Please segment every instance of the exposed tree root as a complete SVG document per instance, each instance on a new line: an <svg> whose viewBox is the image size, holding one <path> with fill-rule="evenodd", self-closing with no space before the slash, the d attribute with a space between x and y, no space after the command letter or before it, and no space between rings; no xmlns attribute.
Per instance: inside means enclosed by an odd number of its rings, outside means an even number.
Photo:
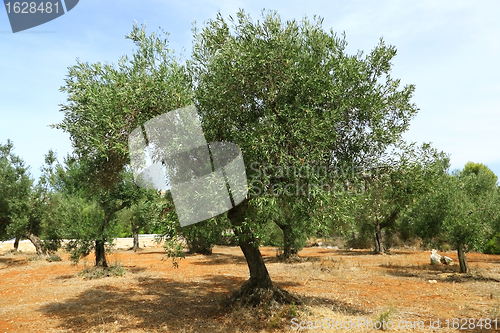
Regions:
<svg viewBox="0 0 500 333"><path fill-rule="evenodd" d="M260 306L267 306L272 307L284 304L294 304L299 305L304 302L297 296L292 294L287 291L277 287L266 288L254 287L250 280L245 282L241 288L233 293L231 297L225 301L226 305L230 307L235 306L251 306L255 307Z"/></svg>

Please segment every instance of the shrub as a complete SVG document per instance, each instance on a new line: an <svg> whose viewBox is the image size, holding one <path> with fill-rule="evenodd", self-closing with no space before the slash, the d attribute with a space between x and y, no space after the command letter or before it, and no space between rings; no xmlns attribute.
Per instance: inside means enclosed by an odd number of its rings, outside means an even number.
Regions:
<svg viewBox="0 0 500 333"><path fill-rule="evenodd" d="M125 270L121 265L117 264L106 268L100 267L92 267L86 268L81 272L78 275L83 277L85 279L94 279L107 277L111 277L122 276L125 274Z"/></svg>
<svg viewBox="0 0 500 333"><path fill-rule="evenodd" d="M55 254L49 254L51 255L47 256L46 260L49 262L58 262L62 260L60 256Z"/></svg>

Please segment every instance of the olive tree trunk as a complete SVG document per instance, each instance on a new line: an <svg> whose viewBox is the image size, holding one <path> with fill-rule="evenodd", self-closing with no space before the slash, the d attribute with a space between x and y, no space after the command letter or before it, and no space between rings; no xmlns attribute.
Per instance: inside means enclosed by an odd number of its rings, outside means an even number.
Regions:
<svg viewBox="0 0 500 333"><path fill-rule="evenodd" d="M277 222L276 223L283 233L283 259L286 260L290 260L293 256L297 256L298 252L296 248L294 248L294 242L291 233L291 227L286 224Z"/></svg>
<svg viewBox="0 0 500 333"><path fill-rule="evenodd" d="M105 254L105 241L103 240L96 240L95 243L95 256L96 260L95 265L97 267L108 267Z"/></svg>
<svg viewBox="0 0 500 333"><path fill-rule="evenodd" d="M16 237L14 243L14 249L17 253L18 249L20 240L20 237Z"/></svg>
<svg viewBox="0 0 500 333"><path fill-rule="evenodd" d="M375 226L375 248L374 252L377 254L384 254L385 252L383 241L382 229L379 223L376 223Z"/></svg>
<svg viewBox="0 0 500 333"><path fill-rule="evenodd" d="M135 253L138 249L139 250L140 245L139 244L139 231L134 229L133 234L133 245L132 249L134 250Z"/></svg>
<svg viewBox="0 0 500 333"><path fill-rule="evenodd" d="M458 256L460 268L460 273L469 273L469 270L467 262L466 254L464 248L464 246L460 244L457 247Z"/></svg>
<svg viewBox="0 0 500 333"><path fill-rule="evenodd" d="M30 240L34 246L36 251L36 254L39 255L46 255L45 251L43 249L42 242L40 238L36 235L30 232L27 232L26 234L26 238Z"/></svg>
<svg viewBox="0 0 500 333"><path fill-rule="evenodd" d="M235 233L238 238L239 245L246 259L250 274L250 279L247 281L246 286L252 288L259 288L270 289L273 287L271 279L262 257L257 240L247 224L243 223L244 221L248 205L247 201L244 202L228 211L228 217L233 227Z"/></svg>
<svg viewBox="0 0 500 333"><path fill-rule="evenodd" d="M108 267L106 258L105 247L105 242L106 242L105 238L100 238L102 239L95 239L95 267L101 267L105 268ZM103 220L99 230L99 232L102 236L105 230L109 220L112 214L104 207L105 212L104 216L104 220Z"/></svg>

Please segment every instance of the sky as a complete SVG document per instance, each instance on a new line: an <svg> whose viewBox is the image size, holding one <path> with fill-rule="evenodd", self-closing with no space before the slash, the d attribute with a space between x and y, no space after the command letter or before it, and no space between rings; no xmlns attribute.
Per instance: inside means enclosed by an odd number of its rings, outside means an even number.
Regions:
<svg viewBox="0 0 500 333"><path fill-rule="evenodd" d="M212 0L208 1L112 0L80 0L76 7L57 19L22 32L12 33L6 10L0 9L0 143L5 144L8 138L13 141L16 154L23 158L35 179L39 177L45 154L51 149L56 151L61 161L72 149L68 134L48 126L62 121L63 115L59 106L67 100L59 88L64 85L69 66L75 65L76 61L117 63L121 56L133 54L134 44L124 36L131 31L133 23L146 24L148 34L161 28L169 33L169 47L188 58L191 52L193 23L200 27L219 12L226 18L243 8L255 20L259 19L263 8L276 10L283 20L301 19L305 16L322 16L325 30L332 29L339 34L345 32L348 44L347 52L354 55L359 49L366 53L373 49L382 37L387 44L394 45L398 51L393 61L392 77L401 79L402 85L415 84L416 88L413 100L420 110L404 137L409 142L431 142L434 147L450 155L453 169L460 169L469 161L485 164L500 176L500 65L500 1L425 0L413 1L400 0L356 1L278 1Z"/></svg>

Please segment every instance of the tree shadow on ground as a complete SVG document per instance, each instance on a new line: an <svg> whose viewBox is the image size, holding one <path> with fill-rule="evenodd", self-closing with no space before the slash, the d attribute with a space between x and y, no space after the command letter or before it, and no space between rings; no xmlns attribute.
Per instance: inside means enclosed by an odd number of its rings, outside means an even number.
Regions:
<svg viewBox="0 0 500 333"><path fill-rule="evenodd" d="M468 262L471 263L478 262L492 264L500 265L500 255L482 254L480 258L474 258L472 259L468 257Z"/></svg>
<svg viewBox="0 0 500 333"><path fill-rule="evenodd" d="M204 261L198 261L191 263L194 265L215 265L240 264L246 264L246 261L244 257L240 255L235 255L223 253L215 253L215 252L210 255L207 255L206 258L210 260Z"/></svg>
<svg viewBox="0 0 500 333"><path fill-rule="evenodd" d="M333 255L338 255L357 256L373 256L374 252L370 250L340 250L326 249L321 251L316 251L319 253L323 253Z"/></svg>
<svg viewBox="0 0 500 333"><path fill-rule="evenodd" d="M149 277L141 277L137 279L137 285L120 287L101 285L85 291L76 297L62 302L52 302L41 307L39 311L50 317L54 317L61 321L59 328L74 332L97 331L114 331L127 332L135 330L146 331L153 330L173 332L240 332L238 325L225 326L220 324L220 320L227 311L220 304L229 294L228 286L244 283L242 278L230 278L222 276L214 276L203 280L203 282L181 282Z"/></svg>
<svg viewBox="0 0 500 333"><path fill-rule="evenodd" d="M120 266L124 268L128 271L135 274L143 272L147 270L147 268L145 267L138 267L134 265L122 265Z"/></svg>
<svg viewBox="0 0 500 333"><path fill-rule="evenodd" d="M308 262L315 262L320 261L322 257L318 256L296 256L292 257L289 259L284 259L283 257L275 256L267 256L263 258L265 263L277 263L293 265Z"/></svg>
<svg viewBox="0 0 500 333"><path fill-rule="evenodd" d="M351 315L355 316L360 315L368 315L372 313L372 312L358 308L348 303L333 299L322 297L301 297L305 304L309 305L322 306L330 308L334 311L346 315Z"/></svg>
<svg viewBox="0 0 500 333"><path fill-rule="evenodd" d="M249 309L246 316L231 316L230 310L223 305L235 287L241 285L247 279L217 275L206 277L200 282L184 282L154 277L137 277L137 283L125 286L99 285L84 291L77 296L61 302L51 302L37 309L46 316L59 321L58 329L74 332L103 331L130 332L135 331L178 332L251 332L268 329L268 322L262 318L255 318L251 315L253 310ZM337 312L353 315L362 315L370 313L341 301L320 297L301 297L305 304L325 306ZM281 287L297 285L293 283L277 283Z"/></svg>
<svg viewBox="0 0 500 333"><path fill-rule="evenodd" d="M156 251L142 250L144 251L136 252L134 254L139 256L143 255L147 255L156 254L166 255L168 253L164 250L158 251ZM122 251L128 252L130 252L126 250L124 250ZM118 250L117 252L119 252Z"/></svg>
<svg viewBox="0 0 500 333"><path fill-rule="evenodd" d="M500 277L498 278L484 276L479 273L474 273L465 274L459 272L459 265L417 265L381 264L380 267L385 268L386 272L390 275L398 277L411 277L426 280L434 280L442 282L457 282L482 281L487 281L500 282Z"/></svg>
<svg viewBox="0 0 500 333"><path fill-rule="evenodd" d="M0 269L7 269L5 268L24 266L28 264L28 260L24 257L20 258L4 257L0 257Z"/></svg>

